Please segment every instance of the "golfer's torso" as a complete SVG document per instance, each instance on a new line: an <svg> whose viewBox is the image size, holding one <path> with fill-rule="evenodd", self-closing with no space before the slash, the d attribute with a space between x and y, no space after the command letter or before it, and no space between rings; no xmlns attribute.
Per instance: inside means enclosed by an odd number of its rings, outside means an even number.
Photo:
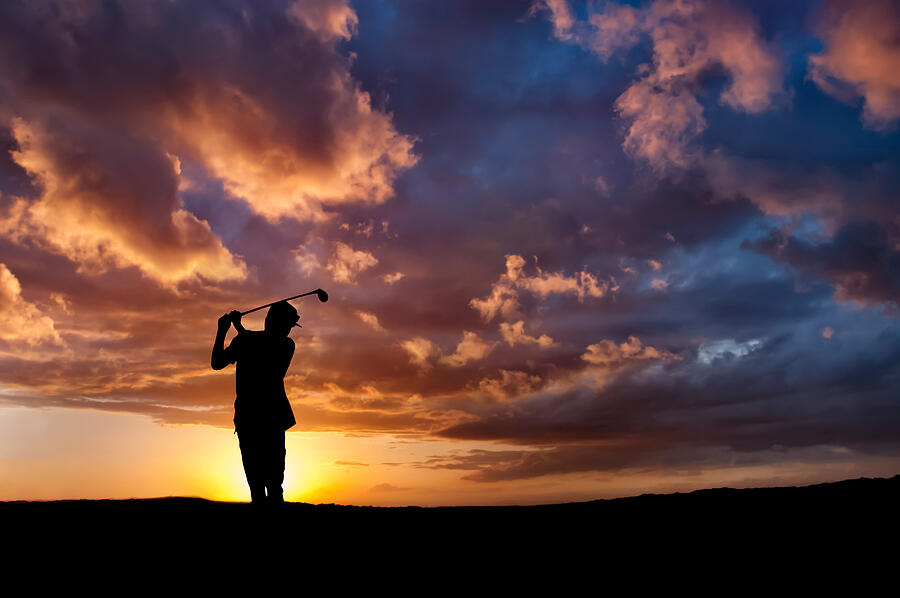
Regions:
<svg viewBox="0 0 900 598"><path fill-rule="evenodd" d="M235 424L239 427L249 425L272 426L288 426L293 424L293 416L285 391L283 377L291 356L289 341L285 339L277 339L263 333L249 331L242 334L236 362L236 379Z"/></svg>

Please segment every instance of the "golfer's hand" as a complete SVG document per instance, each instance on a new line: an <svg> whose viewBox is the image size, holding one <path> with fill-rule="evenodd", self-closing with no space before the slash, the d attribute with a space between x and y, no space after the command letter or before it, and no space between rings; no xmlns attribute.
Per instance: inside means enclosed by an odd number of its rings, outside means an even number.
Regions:
<svg viewBox="0 0 900 598"><path fill-rule="evenodd" d="M231 326L232 320L232 316L229 312L229 314L225 314L218 319L218 331L221 333L227 332Z"/></svg>
<svg viewBox="0 0 900 598"><path fill-rule="evenodd" d="M242 330L241 319L242 314L236 310L232 310L228 315L231 322L237 330Z"/></svg>

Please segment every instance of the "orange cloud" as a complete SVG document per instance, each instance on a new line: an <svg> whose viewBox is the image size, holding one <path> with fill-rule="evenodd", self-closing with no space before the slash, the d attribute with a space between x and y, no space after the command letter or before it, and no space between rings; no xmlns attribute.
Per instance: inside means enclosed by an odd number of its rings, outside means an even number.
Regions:
<svg viewBox="0 0 900 598"><path fill-rule="evenodd" d="M393 196L393 180L399 172L414 165L418 159L412 152L413 138L396 134L389 115L373 110L369 95L359 89L347 72L339 72L328 83L329 105L321 107L336 118L327 134L331 147L312 148L304 138L315 133L315 118L328 118L324 115L310 115L310 122L284 122L275 106L266 105L274 98L261 98L253 90L232 88L200 99L189 113L172 115L168 125L202 162L221 180L232 195L245 201L257 212L272 220L287 218L321 220L326 218L324 207L352 202L381 203Z"/></svg>
<svg viewBox="0 0 900 598"><path fill-rule="evenodd" d="M423 337L418 337L401 342L401 347L410 355L410 363L418 366L423 369L429 369L431 366L429 362L429 357L437 352L437 349L431 341Z"/></svg>
<svg viewBox="0 0 900 598"><path fill-rule="evenodd" d="M582 354L582 359L591 365L609 367L620 367L628 362L644 360L663 359L663 360L680 359L680 357L672 353L649 346L644 346L637 337L629 336L627 341L618 345L609 340L603 340L586 348L586 353Z"/></svg>
<svg viewBox="0 0 900 598"><path fill-rule="evenodd" d="M331 273L333 279L337 282L342 282L350 284L355 284L355 279L358 274L374 266L378 263L378 259L369 252L361 250L355 250L347 244L340 242L336 242L333 256L326 267Z"/></svg>
<svg viewBox="0 0 900 598"><path fill-rule="evenodd" d="M548 273L538 267L536 276L529 276L524 273L525 259L518 255L511 254L506 256L506 272L492 285L491 292L486 298L471 298L469 305L478 311L486 323L499 315L509 319L515 316L519 307L518 298L519 291L528 291L543 299L553 294L570 294L576 296L582 302L586 297L601 298L618 290L615 279L599 280L595 275L583 270L570 277L560 272Z"/></svg>
<svg viewBox="0 0 900 598"><path fill-rule="evenodd" d="M827 1L818 21L817 30L824 44L824 52L809 58L809 77L826 93L844 102L852 104L860 97L864 100L862 119L867 127L880 130L890 130L896 127L900 112L900 5L890 0L876 0L858 3Z"/></svg>
<svg viewBox="0 0 900 598"><path fill-rule="evenodd" d="M4 322L0 330L0 341L9 346L14 353L18 353L24 346L32 347L45 343L53 345L63 346L64 344L51 318L45 315L33 304L25 300L21 294L21 286L18 280L4 263L0 263L0 318Z"/></svg>
<svg viewBox="0 0 900 598"><path fill-rule="evenodd" d="M383 275L382 278L386 284L391 285L405 277L405 274L401 272L395 272L395 273Z"/></svg>
<svg viewBox="0 0 900 598"><path fill-rule="evenodd" d="M524 321L519 321L512 324L505 322L500 323L500 330L504 340L511 347L517 344L536 344L544 348L549 347L554 345L554 341L549 335L543 334L538 337L530 336L524 332Z"/></svg>
<svg viewBox="0 0 900 598"><path fill-rule="evenodd" d="M184 209L177 194L180 169L178 161L148 144L127 138L109 139L105 133L92 128L80 128L57 122L52 128L14 118L12 132L19 148L11 153L16 163L29 173L41 192L36 201L19 200L4 221L0 222L0 230L14 240L36 239L41 245L78 263L86 270L97 272L112 267L138 266L145 275L164 283L173 283L202 274L207 280L220 281L245 278L247 271L243 260L231 254L206 223Z"/></svg>
<svg viewBox="0 0 900 598"><path fill-rule="evenodd" d="M456 350L453 354L442 357L441 362L454 367L460 367L471 361L479 360L485 357L493 348L495 343L491 343L483 341L476 332L464 331L463 338L457 346Z"/></svg>
<svg viewBox="0 0 900 598"><path fill-rule="evenodd" d="M168 286L198 276L217 282L245 279L247 271L243 258L232 254L205 221L183 205L179 193L192 187L180 174L181 164L195 168L266 219L324 220L330 207L354 202L378 204L392 196L395 176L416 163L413 138L396 132L390 113L377 109L350 73L351 60L337 46L354 33L357 19L347 0L302 0L282 3L251 3L239 11L223 5L205 5L207 14L200 19L190 3L73 3L48 12L39 5L21 4L4 14L7 30L22 34L4 37L4 52L13 59L0 62L0 86L5 90L0 125L10 127L18 147L13 159L31 176L39 195L21 199L1 232L22 243L31 239L43 248L69 257L90 273L135 265L147 276ZM113 18L117 26L102 44L69 42L74 38L92 40ZM32 77L48 64L56 65L52 77Z"/></svg>
<svg viewBox="0 0 900 598"><path fill-rule="evenodd" d="M368 326L374 330L379 332L383 332L386 330L380 324L376 315L371 313L366 312L359 310L355 310L354 312L357 317L361 320Z"/></svg>
<svg viewBox="0 0 900 598"><path fill-rule="evenodd" d="M525 394L533 392L539 388L543 382L540 376L532 375L522 371L513 371L501 369L497 378L485 378L479 381L478 389L497 400L505 400L512 399Z"/></svg>

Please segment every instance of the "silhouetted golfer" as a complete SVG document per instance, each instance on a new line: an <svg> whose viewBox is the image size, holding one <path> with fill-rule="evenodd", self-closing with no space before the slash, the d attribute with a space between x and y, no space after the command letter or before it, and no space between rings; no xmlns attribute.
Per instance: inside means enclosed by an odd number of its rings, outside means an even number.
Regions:
<svg viewBox="0 0 900 598"><path fill-rule="evenodd" d="M294 341L287 336L299 318L297 310L287 302L277 302L268 309L263 331L251 331L243 329L240 312L234 311L218 319L218 330L211 356L212 369L220 370L236 362L236 391L234 425L238 436L244 469L250 489L252 502L283 502L283 484L285 461L285 431L296 423L284 386L284 378L295 350ZM225 349L224 340L232 322L239 333Z"/></svg>

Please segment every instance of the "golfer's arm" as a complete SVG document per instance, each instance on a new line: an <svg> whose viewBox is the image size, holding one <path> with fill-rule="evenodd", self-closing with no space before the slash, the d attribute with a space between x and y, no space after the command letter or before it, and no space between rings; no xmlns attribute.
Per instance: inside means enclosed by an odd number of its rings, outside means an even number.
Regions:
<svg viewBox="0 0 900 598"><path fill-rule="evenodd" d="M218 332L213 347L211 357L211 367L215 370L220 370L226 367L228 364L226 360L224 345L224 341L227 331L225 332Z"/></svg>
<svg viewBox="0 0 900 598"><path fill-rule="evenodd" d="M280 369L280 374L282 379L284 378L290 365L295 349L294 345L292 343L290 350L285 354L285 358Z"/></svg>

